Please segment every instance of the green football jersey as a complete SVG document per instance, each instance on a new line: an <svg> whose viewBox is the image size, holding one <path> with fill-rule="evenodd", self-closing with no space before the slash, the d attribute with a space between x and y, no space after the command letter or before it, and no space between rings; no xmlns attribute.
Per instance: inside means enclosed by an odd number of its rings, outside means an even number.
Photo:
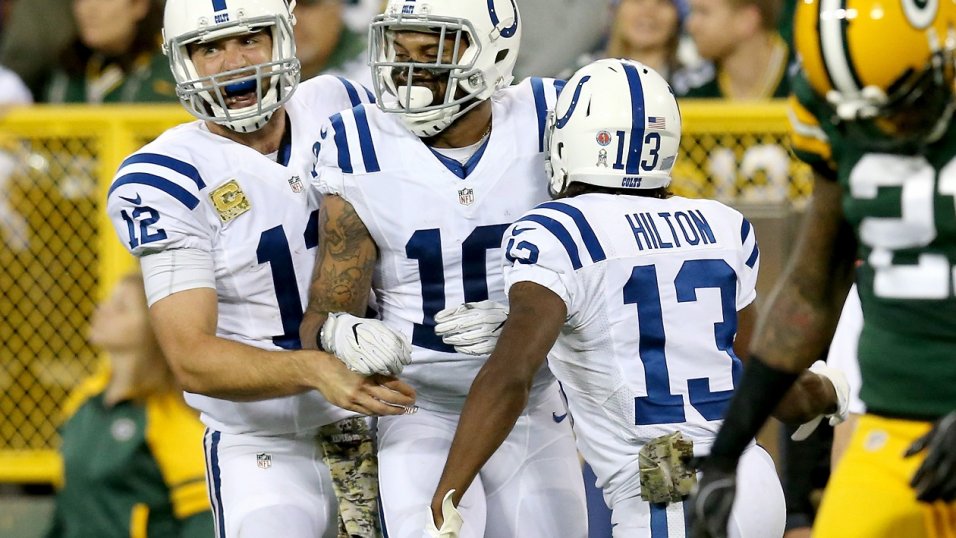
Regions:
<svg viewBox="0 0 956 538"><path fill-rule="evenodd" d="M844 191L842 203L845 217L854 229L859 243L857 284L865 316L858 351L863 384L860 395L870 412L899 416L938 417L956 408L956 122L952 122L941 138L917 155L869 152L834 128L828 107L814 95L805 79L796 76L792 82L796 101L791 105L804 108L790 116L798 120L793 133L795 155L839 182ZM816 117L817 125L799 125L801 118Z"/></svg>

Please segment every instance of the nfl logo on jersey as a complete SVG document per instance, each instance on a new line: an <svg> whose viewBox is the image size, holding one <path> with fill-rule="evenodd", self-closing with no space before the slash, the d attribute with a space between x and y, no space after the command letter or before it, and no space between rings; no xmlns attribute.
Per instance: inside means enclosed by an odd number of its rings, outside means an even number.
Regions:
<svg viewBox="0 0 956 538"><path fill-rule="evenodd" d="M257 459L257 466L262 469L268 469L272 466L271 454L267 453L258 453L256 457Z"/></svg>
<svg viewBox="0 0 956 538"><path fill-rule="evenodd" d="M304 187L302 182L299 176L292 176L288 181L291 188L294 193L301 193Z"/></svg>
<svg viewBox="0 0 956 538"><path fill-rule="evenodd" d="M463 205L467 206L472 204L475 200L474 195L474 190L471 188L465 188L458 191L459 197L459 202Z"/></svg>

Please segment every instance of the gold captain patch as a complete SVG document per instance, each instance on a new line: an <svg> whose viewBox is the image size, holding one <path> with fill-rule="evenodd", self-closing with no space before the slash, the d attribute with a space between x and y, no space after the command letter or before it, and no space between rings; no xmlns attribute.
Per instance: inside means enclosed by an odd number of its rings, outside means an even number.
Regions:
<svg viewBox="0 0 956 538"><path fill-rule="evenodd" d="M232 220L251 209L251 205L248 199L236 180L232 179L213 191L210 195L212 201L221 219L224 223Z"/></svg>

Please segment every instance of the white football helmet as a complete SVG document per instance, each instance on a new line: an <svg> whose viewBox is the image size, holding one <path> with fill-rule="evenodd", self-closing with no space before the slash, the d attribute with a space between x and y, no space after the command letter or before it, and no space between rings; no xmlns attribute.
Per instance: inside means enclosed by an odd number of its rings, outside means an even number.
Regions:
<svg viewBox="0 0 956 538"><path fill-rule="evenodd" d="M548 119L546 164L552 194L558 194L573 182L620 189L654 189L668 186L680 143L681 119L678 104L668 83L653 69L635 61L619 59L601 59L578 70L567 83Z"/></svg>
<svg viewBox="0 0 956 538"><path fill-rule="evenodd" d="M169 59L172 72L177 84L177 93L186 109L197 118L219 124L238 132L256 131L266 124L274 112L288 100L298 85L301 65L296 57L292 28L295 22L292 12L296 1L276 0L166 0L163 33L163 50ZM211 42L222 38L266 30L270 31L273 43L272 59L268 62L207 76L199 76L187 49L190 44ZM255 91L259 98L255 104L238 109L229 109L225 102L228 95Z"/></svg>
<svg viewBox="0 0 956 538"><path fill-rule="evenodd" d="M521 21L515 0L388 0L384 14L376 17L370 27L369 50L376 100L382 111L400 114L409 130L421 137L434 136L449 126L452 122L498 90L511 84L520 41ZM434 63L396 62L394 36L398 30L438 34L441 47ZM443 102L434 103L432 92L428 88L413 85L416 69L449 76ZM441 61L446 36L454 39L453 57L459 58L457 62L445 63ZM392 74L399 69L406 72L408 83L398 88Z"/></svg>

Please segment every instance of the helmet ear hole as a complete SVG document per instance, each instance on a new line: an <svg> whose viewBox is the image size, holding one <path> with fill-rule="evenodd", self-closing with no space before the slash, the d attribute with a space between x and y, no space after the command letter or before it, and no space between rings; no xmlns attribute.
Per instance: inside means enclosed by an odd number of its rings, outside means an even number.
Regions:
<svg viewBox="0 0 956 538"><path fill-rule="evenodd" d="M557 150L557 154L558 158L563 158L563 156L564 142L558 142L556 150Z"/></svg>

